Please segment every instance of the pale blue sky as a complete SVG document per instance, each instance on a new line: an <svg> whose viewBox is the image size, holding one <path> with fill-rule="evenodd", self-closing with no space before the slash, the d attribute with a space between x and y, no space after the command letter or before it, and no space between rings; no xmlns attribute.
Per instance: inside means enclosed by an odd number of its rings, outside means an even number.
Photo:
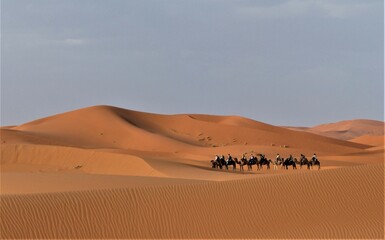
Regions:
<svg viewBox="0 0 385 240"><path fill-rule="evenodd" d="M384 8L382 0L361 1L347 0L260 0L107 0L1 0L1 125L15 125L50 115L93 105L110 105L142 111L168 114L181 113L202 113L224 115L238 115L277 125L309 126L323 123L360 118L383 120L384 102Z"/></svg>

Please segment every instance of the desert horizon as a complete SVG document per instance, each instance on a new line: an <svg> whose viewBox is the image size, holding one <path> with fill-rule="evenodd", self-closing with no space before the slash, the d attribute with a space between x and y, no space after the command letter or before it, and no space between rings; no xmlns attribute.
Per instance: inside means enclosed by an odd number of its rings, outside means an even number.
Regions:
<svg viewBox="0 0 385 240"><path fill-rule="evenodd" d="M222 116L195 114L162 115L135 111L109 106L93 106L47 117L16 126L1 128L1 238L195 238L311 238L382 238L384 231L383 216L384 122L365 120L352 120L325 126L303 129L275 126L238 116ZM241 159L244 153L248 162L253 154L259 162L262 153L269 162L259 165L244 164L242 172L240 160L234 165L225 163L215 167L211 161L215 156L231 154L233 158ZM287 169L275 161L278 152L283 160L293 155L297 166L289 165ZM310 160L315 152L321 165L302 165L300 159L302 153ZM222 229L216 227L217 221L229 222L232 227ZM302 231L301 225L307 225L311 231ZM345 140L349 134L353 138ZM247 224L254 227L246 229Z"/></svg>
<svg viewBox="0 0 385 240"><path fill-rule="evenodd" d="M0 197L0 239L384 239L385 194L384 49L384 0L317 0L313 1L299 0L190 0L108 0L1 0L1 14Z"/></svg>

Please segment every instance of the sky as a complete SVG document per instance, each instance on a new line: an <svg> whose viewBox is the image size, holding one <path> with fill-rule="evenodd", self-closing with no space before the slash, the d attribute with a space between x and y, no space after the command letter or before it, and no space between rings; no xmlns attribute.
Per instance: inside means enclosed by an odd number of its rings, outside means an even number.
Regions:
<svg viewBox="0 0 385 240"><path fill-rule="evenodd" d="M109 105L141 111L165 114L196 113L220 115L237 115L276 125L295 126L309 126L351 119L384 119L384 4L382 0L360 1L350 0L110 0L1 0L1 126L17 125L43 117L94 105Z"/></svg>

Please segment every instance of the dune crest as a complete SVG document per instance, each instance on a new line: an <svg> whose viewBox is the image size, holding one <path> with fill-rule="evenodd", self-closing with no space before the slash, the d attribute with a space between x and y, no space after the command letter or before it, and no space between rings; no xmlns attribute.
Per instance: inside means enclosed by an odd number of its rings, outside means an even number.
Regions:
<svg viewBox="0 0 385 240"><path fill-rule="evenodd" d="M343 140L350 140L362 136L366 135L373 136L384 136L384 122L372 120L364 120L359 119L353 120L343 121L335 123L325 124L320 125L309 128L305 131L311 132L329 137L335 138Z"/></svg>
<svg viewBox="0 0 385 240"><path fill-rule="evenodd" d="M294 131L244 118L232 116L216 116L192 114L165 115L145 113L108 106L94 106L41 119L12 128L14 134L19 132L33 136L37 139L45 139L45 141L51 141L55 144L88 148L108 148L166 152L189 150L195 148L245 145L288 146L294 148L301 148L321 152L332 150L334 152L344 153L357 151L370 147L362 144L331 139L309 133ZM12 133L8 129L8 134Z"/></svg>

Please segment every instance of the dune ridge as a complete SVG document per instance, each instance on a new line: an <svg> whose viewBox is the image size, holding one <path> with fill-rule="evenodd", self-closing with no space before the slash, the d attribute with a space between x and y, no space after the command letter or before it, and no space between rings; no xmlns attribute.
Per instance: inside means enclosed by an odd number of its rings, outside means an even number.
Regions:
<svg viewBox="0 0 385 240"><path fill-rule="evenodd" d="M146 113L107 106L95 106L65 113L41 119L8 129L3 130L4 137L23 133L30 136L29 142L33 143L32 135L35 139L43 139L56 145L61 145L91 148L131 149L145 151L171 152L189 150L196 148L218 147L248 145L269 146L288 146L292 148L300 148L324 151L331 150L336 153L344 153L358 151L370 147L363 144L337 140L309 133L294 131L244 118L235 116L216 116L193 114L165 115Z"/></svg>
<svg viewBox="0 0 385 240"><path fill-rule="evenodd" d="M332 138L343 140L351 140L358 137L367 135L368 136L384 136L385 132L384 131L385 122L373 120L361 119L357 119L353 120L347 120L334 123L323 124L311 127L286 127L289 129L308 132Z"/></svg>
<svg viewBox="0 0 385 240"><path fill-rule="evenodd" d="M351 238L379 239L384 237L384 195L383 180L384 168L383 164L376 164L291 175L280 175L254 179L186 185L151 187L143 187L131 189L112 189L89 191L24 195L1 195L1 239L30 238L240 238Z"/></svg>

